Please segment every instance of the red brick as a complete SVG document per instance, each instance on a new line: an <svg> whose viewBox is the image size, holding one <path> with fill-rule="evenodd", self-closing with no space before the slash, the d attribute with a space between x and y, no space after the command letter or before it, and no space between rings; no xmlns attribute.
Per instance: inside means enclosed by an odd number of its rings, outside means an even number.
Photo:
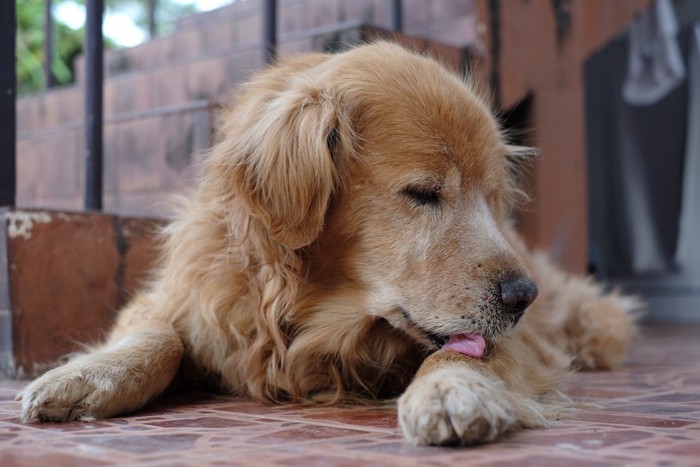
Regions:
<svg viewBox="0 0 700 467"><path fill-rule="evenodd" d="M340 12L340 0L307 0L307 6L308 24L309 28L320 27L339 22L341 17Z"/></svg>
<svg viewBox="0 0 700 467"><path fill-rule="evenodd" d="M179 112L163 116L160 120L160 133L163 137L164 143L164 150L162 162L163 166L162 171L165 186L177 186L183 183L183 174L187 173L188 169L193 161L195 132L192 113L185 113Z"/></svg>
<svg viewBox="0 0 700 467"><path fill-rule="evenodd" d="M182 57L191 56L202 49L203 34L201 30L193 30L191 31L181 32L173 36L175 53L175 60L181 59Z"/></svg>
<svg viewBox="0 0 700 467"><path fill-rule="evenodd" d="M119 188L118 179L119 169L119 144L121 139L119 129L121 125L117 122L105 124L103 136L103 190L105 193L116 192Z"/></svg>
<svg viewBox="0 0 700 467"><path fill-rule="evenodd" d="M118 295L118 288L113 279L117 273L118 254L114 244L114 219L109 216L94 216L82 214L63 214L44 212L16 212L12 214L19 224L31 225L24 232L26 236L10 234L8 248L13 319L13 333L15 360L20 375L35 372L67 352L78 350L75 342L89 342L97 339L113 319L113 307Z"/></svg>
<svg viewBox="0 0 700 467"><path fill-rule="evenodd" d="M121 122L119 131L118 152L118 185L120 192L130 192L148 190L157 190L162 187L160 159L164 149L164 142L159 132L159 122L157 118L145 118Z"/></svg>
<svg viewBox="0 0 700 467"><path fill-rule="evenodd" d="M229 81L226 75L227 65L228 58L222 55L204 60L201 60L188 66L184 85L187 91L187 101L196 100L208 97L213 97L222 94L229 89Z"/></svg>
<svg viewBox="0 0 700 467"><path fill-rule="evenodd" d="M437 24L432 24L427 28L417 28L412 31L413 34L435 41L440 45L459 47L464 47L472 45L476 43L476 17L469 15L454 18L446 21L444 20Z"/></svg>
<svg viewBox="0 0 700 467"><path fill-rule="evenodd" d="M167 213L167 204L172 195L180 193L184 194L187 192L182 188L174 188L167 190L158 190L138 192L121 192L117 198L107 196L105 201L109 203L109 212L119 212L119 215L138 217L161 217Z"/></svg>
<svg viewBox="0 0 700 467"><path fill-rule="evenodd" d="M77 128L69 128L62 131L43 132L29 140L23 139L18 142L17 170L18 178L18 193L25 197L31 194L37 197L74 195L80 191L82 185L81 172L81 162L79 158L81 151L81 131Z"/></svg>
<svg viewBox="0 0 700 467"><path fill-rule="evenodd" d="M254 16L247 17L238 21L238 43L241 44L259 43L261 40L261 20L259 14Z"/></svg>
<svg viewBox="0 0 700 467"><path fill-rule="evenodd" d="M278 33L282 36L290 33L302 31L308 27L308 21L307 12L304 4L300 3L289 5L282 4L279 8L278 19Z"/></svg>
<svg viewBox="0 0 700 467"><path fill-rule="evenodd" d="M32 375L52 365L63 355L80 349L80 343L91 343L100 339L112 323L115 312L139 284L155 258L152 238L157 222L138 219L125 219L103 214L70 213L50 211L18 211L9 214L9 221L0 225L6 232L8 269L0 272L0 276L8 281L10 290L14 362L19 376Z"/></svg>
<svg viewBox="0 0 700 467"><path fill-rule="evenodd" d="M104 88L104 113L107 117L129 112L142 111L153 107L152 92L152 75L148 73L131 74L117 77L106 82Z"/></svg>
<svg viewBox="0 0 700 467"><path fill-rule="evenodd" d="M429 22L431 15L431 7L430 3L423 0L403 0L403 23L405 28L405 32L412 33L416 26L425 27L424 25Z"/></svg>
<svg viewBox="0 0 700 467"><path fill-rule="evenodd" d="M236 24L228 22L221 22L203 30L203 39L201 43L201 48L198 52L203 52L210 50L218 49L226 47L230 47L237 42L238 37L237 36Z"/></svg>
<svg viewBox="0 0 700 467"><path fill-rule="evenodd" d="M225 73L227 78L228 88L223 97L227 99L229 94L232 90L234 85L241 82L250 77L252 72L262 66L262 57L259 49L256 47L240 50L234 55L227 57L227 63Z"/></svg>
<svg viewBox="0 0 700 467"><path fill-rule="evenodd" d="M18 196L16 204L17 208L26 209L47 209L71 211L80 211L84 206L84 198L82 193L73 195L59 196L34 196L27 198Z"/></svg>
<svg viewBox="0 0 700 467"><path fill-rule="evenodd" d="M177 68L171 67L156 70L151 73L151 88L152 104L155 108L168 106L188 101L188 94L185 83L187 79L184 67Z"/></svg>
<svg viewBox="0 0 700 467"><path fill-rule="evenodd" d="M427 3L430 13L430 19L434 22L453 19L464 16L470 16L474 15L476 8L474 0L463 0L459 1L449 0L433 0ZM503 8L507 8L506 4Z"/></svg>

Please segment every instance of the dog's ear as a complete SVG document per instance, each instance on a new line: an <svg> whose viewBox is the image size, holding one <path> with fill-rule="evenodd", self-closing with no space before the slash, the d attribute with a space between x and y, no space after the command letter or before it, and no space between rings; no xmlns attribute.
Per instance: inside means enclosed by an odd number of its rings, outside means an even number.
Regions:
<svg viewBox="0 0 700 467"><path fill-rule="evenodd" d="M244 202L250 214L262 221L274 239L294 250L312 242L322 230L326 210L339 177L337 162L334 158L339 136L335 97L331 92L321 90L309 83L292 82L286 90L262 92L253 90L253 97L234 109L236 122L225 137L232 139L234 164L231 175L237 198Z"/></svg>

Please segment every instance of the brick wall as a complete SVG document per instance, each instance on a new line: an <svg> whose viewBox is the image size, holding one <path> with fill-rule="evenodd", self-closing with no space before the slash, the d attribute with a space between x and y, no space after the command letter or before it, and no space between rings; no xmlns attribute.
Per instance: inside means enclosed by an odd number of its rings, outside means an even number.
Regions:
<svg viewBox="0 0 700 467"><path fill-rule="evenodd" d="M170 193L186 192L193 174L191 165L210 144L216 109L226 99L230 89L262 64L260 49L260 0L247 0L218 10L181 19L175 33L132 48L108 52L105 57L106 79L105 86L104 205L106 211L126 215L155 215L162 211L160 206ZM81 210L84 181L82 62L78 60L78 81L75 85L20 99L18 103L18 206ZM384 0L281 0L279 4L279 26L280 52L285 54L324 49L324 42L343 39L341 32L366 23L387 27L390 22L390 3ZM404 22L406 31L461 47L469 46L474 40L475 0L405 1Z"/></svg>

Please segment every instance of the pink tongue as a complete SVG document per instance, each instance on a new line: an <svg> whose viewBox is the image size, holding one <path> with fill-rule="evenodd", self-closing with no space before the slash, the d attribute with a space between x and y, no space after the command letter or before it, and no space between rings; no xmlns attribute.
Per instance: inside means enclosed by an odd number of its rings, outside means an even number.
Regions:
<svg viewBox="0 0 700 467"><path fill-rule="evenodd" d="M443 346L441 350L450 350L458 352L471 357L478 358L482 357L485 349L485 342L483 336L476 334L457 334L451 336L448 342Z"/></svg>

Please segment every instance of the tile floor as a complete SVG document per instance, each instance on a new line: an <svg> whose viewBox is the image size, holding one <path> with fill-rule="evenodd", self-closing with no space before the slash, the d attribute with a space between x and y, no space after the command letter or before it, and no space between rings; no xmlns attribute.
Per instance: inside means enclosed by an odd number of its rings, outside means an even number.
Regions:
<svg viewBox="0 0 700 467"><path fill-rule="evenodd" d="M199 394L173 396L133 416L89 423L24 425L18 420L19 404L13 396L24 384L20 382L0 382L0 463L3 467L47 465L53 466L104 465L300 465L304 466L399 465L551 466L628 465L700 465L700 327L648 327L633 348L628 366L618 372L578 374L567 384L568 392L586 406L567 419L554 422L547 429L527 431L508 436L497 444L467 448L415 447L405 443L396 427L396 412L390 408L326 408L266 407L250 402Z"/></svg>

